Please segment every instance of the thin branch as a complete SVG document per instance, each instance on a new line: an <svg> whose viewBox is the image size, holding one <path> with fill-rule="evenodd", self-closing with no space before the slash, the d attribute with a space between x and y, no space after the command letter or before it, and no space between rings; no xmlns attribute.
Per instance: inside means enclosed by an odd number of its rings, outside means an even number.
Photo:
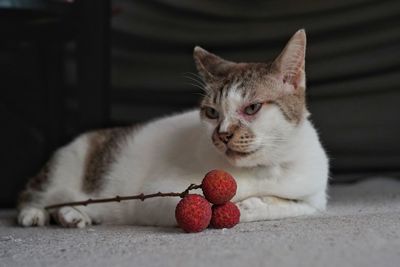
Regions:
<svg viewBox="0 0 400 267"><path fill-rule="evenodd" d="M148 198L161 197L178 197L182 198L186 196L189 192L191 190L193 190L201 188L201 185L191 184L187 189L180 193L171 192L169 193L164 193L160 192L152 194L148 194L146 195L142 193L138 195L130 196L117 196L109 198L89 199L82 201L68 202L51 205L45 207L46 210L68 206L86 206L92 204L102 203L109 202L119 202L129 200L139 200L143 201Z"/></svg>

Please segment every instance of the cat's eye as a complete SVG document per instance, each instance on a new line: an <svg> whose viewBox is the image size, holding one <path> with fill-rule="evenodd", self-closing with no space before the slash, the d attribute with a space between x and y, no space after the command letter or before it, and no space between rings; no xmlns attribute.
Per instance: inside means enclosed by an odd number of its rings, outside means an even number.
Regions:
<svg viewBox="0 0 400 267"><path fill-rule="evenodd" d="M250 105L249 104L246 108L245 106L244 113L247 115L253 115L255 114L261 109L262 105L261 103L254 103Z"/></svg>
<svg viewBox="0 0 400 267"><path fill-rule="evenodd" d="M208 117L210 119L218 119L219 115L218 111L215 109L211 107L205 107L205 113L206 117Z"/></svg>

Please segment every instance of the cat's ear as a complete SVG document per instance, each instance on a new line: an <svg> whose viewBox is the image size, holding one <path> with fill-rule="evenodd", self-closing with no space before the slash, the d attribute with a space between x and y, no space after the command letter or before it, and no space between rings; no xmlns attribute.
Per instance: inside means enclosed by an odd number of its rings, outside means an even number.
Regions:
<svg viewBox="0 0 400 267"><path fill-rule="evenodd" d="M196 66L199 73L203 78L205 82L211 82L217 80L221 77L225 76L235 64L235 63L223 59L214 54L211 53L198 46L197 45L194 49L193 55Z"/></svg>
<svg viewBox="0 0 400 267"><path fill-rule="evenodd" d="M305 63L306 39L306 34L303 28L294 34L288 42L283 50L273 63L278 72L280 78L284 80L282 82L291 84L295 89L300 88L305 88L305 73L304 69Z"/></svg>

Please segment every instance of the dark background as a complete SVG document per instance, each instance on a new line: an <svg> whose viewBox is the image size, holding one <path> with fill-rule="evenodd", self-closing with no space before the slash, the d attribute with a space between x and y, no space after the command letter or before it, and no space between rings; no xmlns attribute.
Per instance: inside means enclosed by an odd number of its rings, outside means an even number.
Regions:
<svg viewBox="0 0 400 267"><path fill-rule="evenodd" d="M199 91L186 76L186 72L195 72L192 57L193 46L199 45L230 60L243 61L269 61L278 54L292 34L300 28L306 28L308 41L306 68L308 80L308 105L324 145L331 157L333 182L343 182L378 174L399 175L400 164L400 2L395 0L277 1L124 0L108 1L94 0L72 1L26 1L0 1L0 121L1 125L0 138L1 150L0 207L13 207L16 195L28 178L37 172L53 151L78 134L89 129L136 123L196 106Z"/></svg>

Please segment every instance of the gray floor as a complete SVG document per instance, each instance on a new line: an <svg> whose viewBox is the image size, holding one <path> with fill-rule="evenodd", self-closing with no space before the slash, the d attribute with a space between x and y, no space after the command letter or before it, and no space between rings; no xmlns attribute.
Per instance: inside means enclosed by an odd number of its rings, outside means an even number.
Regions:
<svg viewBox="0 0 400 267"><path fill-rule="evenodd" d="M331 201L327 212L318 216L283 220L241 224L230 230L209 230L196 234L184 234L179 229L125 226L98 226L80 230L72 229L63 229L55 227L23 229L15 226L13 219L14 211L0 211L0 266L142 266L282 266L396 266L400 266L400 181L376 178L357 184L334 186L330 190Z"/></svg>

